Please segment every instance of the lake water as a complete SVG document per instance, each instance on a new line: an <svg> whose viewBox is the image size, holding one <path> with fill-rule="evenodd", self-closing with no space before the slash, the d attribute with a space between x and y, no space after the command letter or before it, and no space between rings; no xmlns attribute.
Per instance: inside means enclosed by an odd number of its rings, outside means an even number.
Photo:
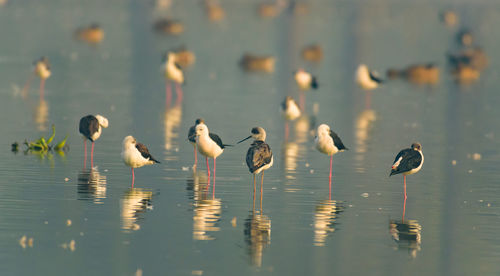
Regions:
<svg viewBox="0 0 500 276"><path fill-rule="evenodd" d="M151 1L11 1L0 7L0 95L2 157L0 161L0 264L3 275L200 275L500 275L500 200L499 169L500 163L500 96L498 89L500 4L494 1L446 1L424 3L411 1L307 1L308 13L296 15L286 8L275 18L260 19L255 1L220 1L226 12L225 20L210 23L200 1L177 1L165 10ZM186 139L187 131L197 117L203 117L210 129L230 145L249 135L251 127L263 126L274 154L274 166L265 172L263 201L253 201L253 179L246 166L245 157L249 142L228 149L218 158L215 194L206 190L207 177L204 159L200 158L197 172L192 171L193 148ZM441 70L440 81L435 86L416 85L400 80L388 82L372 92L370 110L365 110L366 93L355 85L352 78L358 63L366 63L383 74L388 67L401 67L416 63L434 62ZM489 65L477 82L461 86L454 81L444 55L457 48L455 36L460 27L468 28L489 57ZM162 53L184 45L196 54L196 63L185 71L186 81L183 103L165 106L165 82L160 69ZM299 96L291 72L303 66L318 76L320 89L306 94L308 117L291 124L290 137L285 141L280 104L286 95ZM402 176L387 177L395 154L415 141L421 142L426 161L420 173L407 177L408 198L403 222ZM329 158L315 150L310 122L330 124L350 150L334 156L332 194L330 198L328 184ZM103 114L111 122L95 145L94 169L84 168L83 142L78 132L78 120L86 114ZM123 137L134 135L163 163L138 169L133 189L130 171L120 158ZM41 155L10 152L10 144L50 136L50 124L56 124L56 142L68 134L69 149L63 157L56 153ZM37 78L33 80L26 98L21 91L31 73L31 62L44 55L50 58L52 75L45 84L45 101L39 102ZM246 53L276 56L276 72L248 74L238 67L238 61ZM72 39L74 29L98 21L105 30L105 40L96 47ZM178 36L161 36L152 31L153 22L162 16L183 21L186 31ZM325 58L317 65L301 60L300 49L314 42L322 46ZM440 11L453 8L461 20L457 27L447 27L438 20Z"/></svg>

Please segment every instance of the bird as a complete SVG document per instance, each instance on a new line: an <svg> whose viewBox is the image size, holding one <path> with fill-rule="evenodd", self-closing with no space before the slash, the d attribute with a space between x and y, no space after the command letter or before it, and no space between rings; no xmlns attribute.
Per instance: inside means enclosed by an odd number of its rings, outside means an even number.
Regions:
<svg viewBox="0 0 500 276"><path fill-rule="evenodd" d="M406 176L412 174L416 173L421 170L424 161L424 157L422 151L422 147L420 143L414 142L416 143L411 144L410 148L404 149L399 152L396 157L392 165L391 169L390 176L398 174L403 174L404 190L404 201L406 202L407 197L406 188Z"/></svg>
<svg viewBox="0 0 500 276"><path fill-rule="evenodd" d="M135 180L134 168L138 168L142 167L146 165L151 165L156 163L160 163L160 161L156 160L149 152L148 148L143 144L139 143L134 137L129 135L124 138L123 142L123 146L121 154L122 158L124 162L127 166L131 167L132 175L132 188Z"/></svg>
<svg viewBox="0 0 500 276"><path fill-rule="evenodd" d="M34 72L40 79L40 100L44 100L44 92L45 80L49 78L51 75L50 65L47 57L44 56L34 62Z"/></svg>
<svg viewBox="0 0 500 276"><path fill-rule="evenodd" d="M74 32L75 37L79 40L87 43L93 45L100 43L103 40L104 36L104 32L100 25L96 23L92 23L91 25L84 27L79 28Z"/></svg>
<svg viewBox="0 0 500 276"><path fill-rule="evenodd" d="M435 84L439 82L439 78L440 70L436 65L432 63L426 64L416 64L410 65L406 68L402 69L388 69L386 74L388 79L392 79L403 78L414 84Z"/></svg>
<svg viewBox="0 0 500 276"><path fill-rule="evenodd" d="M305 60L316 63L320 62L323 58L323 51L322 47L318 44L313 44L311 45L305 46L302 50L302 58Z"/></svg>
<svg viewBox="0 0 500 276"><path fill-rule="evenodd" d="M330 197L331 195L331 187L332 169L333 155L337 153L348 149L344 145L339 136L334 132L331 129L327 124L321 124L317 129L317 135L315 138L316 149L320 152L326 154L330 156L330 171L329 175Z"/></svg>
<svg viewBox="0 0 500 276"><path fill-rule="evenodd" d="M183 33L184 31L184 26L180 21L168 19L159 19L154 23L153 28L155 32L159 34L170 35L179 35Z"/></svg>
<svg viewBox="0 0 500 276"><path fill-rule="evenodd" d="M224 148L232 145L223 144L221 138L216 134L209 132L208 127L203 123L199 123L195 128L195 138L198 151L204 156L206 157L206 162L209 182L210 180L210 170L208 160L209 157L214 159L213 178L213 183L215 188L216 164L216 158L222 154L224 150ZM214 196L214 190L213 193Z"/></svg>
<svg viewBox="0 0 500 276"><path fill-rule="evenodd" d="M301 68L294 72L294 78L300 89L304 91L312 89L318 89L318 85L317 78L310 73Z"/></svg>
<svg viewBox="0 0 500 276"><path fill-rule="evenodd" d="M312 89L318 89L318 85L317 78L310 73L301 68L294 72L294 78L301 91L300 96L300 107L303 111L305 107L305 96L303 92Z"/></svg>
<svg viewBox="0 0 500 276"><path fill-rule="evenodd" d="M241 58L239 63L240 65L245 71L250 72L256 72L273 73L275 69L275 64L276 60L275 57L271 56L260 56L246 53L242 58Z"/></svg>
<svg viewBox="0 0 500 276"><path fill-rule="evenodd" d="M254 196L255 198L256 184L256 175L262 172L261 179L261 201L262 203L263 181L264 175L264 171L270 168L273 164L273 155L270 146L265 142L266 136L266 131L261 127L255 127L251 129L251 135L245 138L238 142L238 144L251 138L254 138L254 140L247 152L246 158L246 162L250 172L253 174L254 190Z"/></svg>
<svg viewBox="0 0 500 276"><path fill-rule="evenodd" d="M181 85L185 81L183 72L181 66L176 62L177 57L174 52L168 52L164 57L164 61L162 65L162 69L164 72L166 80L166 97L167 105L169 105L171 96L171 88L170 81L172 81L176 84L177 101L179 104L182 100L183 96Z"/></svg>
<svg viewBox="0 0 500 276"><path fill-rule="evenodd" d="M377 75L374 71L370 71L366 65L364 64L360 64L357 69L355 78L356 82L362 89L367 90L372 90L378 87L379 84L383 82Z"/></svg>
<svg viewBox="0 0 500 276"><path fill-rule="evenodd" d="M301 111L295 100L290 96L286 96L286 97L282 103L281 102L282 113L285 119L285 139L288 139L289 129L288 121L293 121L297 119L297 118L301 116Z"/></svg>
<svg viewBox="0 0 500 276"><path fill-rule="evenodd" d="M100 115L88 115L80 118L79 128L79 132L83 135L84 139L85 160L84 163L86 166L87 154L87 150L86 141L89 140L92 142L91 153L91 168L93 168L93 158L94 144L96 140L100 137L102 132L102 128L107 128L109 124L108 119Z"/></svg>
<svg viewBox="0 0 500 276"><path fill-rule="evenodd" d="M194 157L195 161L193 167L193 169L196 169L197 165L197 157L196 138L196 126L201 123L205 123L204 119L200 118L199 118L195 120L195 124L192 126L190 128L188 132L188 138L189 142L193 145L194 149Z"/></svg>

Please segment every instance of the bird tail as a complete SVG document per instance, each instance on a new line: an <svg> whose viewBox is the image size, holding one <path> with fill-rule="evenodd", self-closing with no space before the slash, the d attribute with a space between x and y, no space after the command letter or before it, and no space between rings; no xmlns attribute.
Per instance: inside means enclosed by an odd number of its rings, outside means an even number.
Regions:
<svg viewBox="0 0 500 276"><path fill-rule="evenodd" d="M399 173L401 173L396 170L391 170L390 175L388 176L391 176Z"/></svg>
<svg viewBox="0 0 500 276"><path fill-rule="evenodd" d="M316 77L312 77L311 86L313 89L318 89L319 85L319 84Z"/></svg>
<svg viewBox="0 0 500 276"><path fill-rule="evenodd" d="M229 147L234 147L234 145L226 144L222 144L222 148Z"/></svg>
<svg viewBox="0 0 500 276"><path fill-rule="evenodd" d="M150 160L156 163L161 163L161 162L157 160L152 157L151 156Z"/></svg>

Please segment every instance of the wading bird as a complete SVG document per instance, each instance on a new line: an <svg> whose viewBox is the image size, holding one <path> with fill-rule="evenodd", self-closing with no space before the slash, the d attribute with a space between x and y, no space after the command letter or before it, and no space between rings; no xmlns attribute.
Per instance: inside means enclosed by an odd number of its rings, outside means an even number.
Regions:
<svg viewBox="0 0 500 276"><path fill-rule="evenodd" d="M93 168L93 157L94 145L95 141L99 138L102 132L102 128L108 128L108 119L100 115L88 115L80 118L79 128L79 132L83 135L84 139L84 151L85 149L84 167L86 166L87 154L87 148L86 141L89 140L92 142L91 151L91 168Z"/></svg>
<svg viewBox="0 0 500 276"><path fill-rule="evenodd" d="M149 152L148 148L144 145L136 141L135 137L128 135L130 136L125 137L123 141L123 146L121 155L124 162L127 166L131 167L132 175L132 188L135 180L134 168L139 168L146 165L151 165L155 163L161 163L153 157Z"/></svg>

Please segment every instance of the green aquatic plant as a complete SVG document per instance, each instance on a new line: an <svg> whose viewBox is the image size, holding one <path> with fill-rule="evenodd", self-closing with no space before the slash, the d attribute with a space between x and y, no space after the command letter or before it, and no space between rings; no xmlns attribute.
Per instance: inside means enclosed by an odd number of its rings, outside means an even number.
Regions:
<svg viewBox="0 0 500 276"><path fill-rule="evenodd" d="M68 146L66 143L68 136L66 135L64 139L55 145L51 145L54 140L56 132L55 129L55 125L52 125L52 132L51 136L47 139L43 136L36 140L32 141L25 140L24 144L26 147L25 153L46 154L50 151L54 151L58 153L63 155L68 150ZM17 152L19 143L15 142L12 145L12 151Z"/></svg>

